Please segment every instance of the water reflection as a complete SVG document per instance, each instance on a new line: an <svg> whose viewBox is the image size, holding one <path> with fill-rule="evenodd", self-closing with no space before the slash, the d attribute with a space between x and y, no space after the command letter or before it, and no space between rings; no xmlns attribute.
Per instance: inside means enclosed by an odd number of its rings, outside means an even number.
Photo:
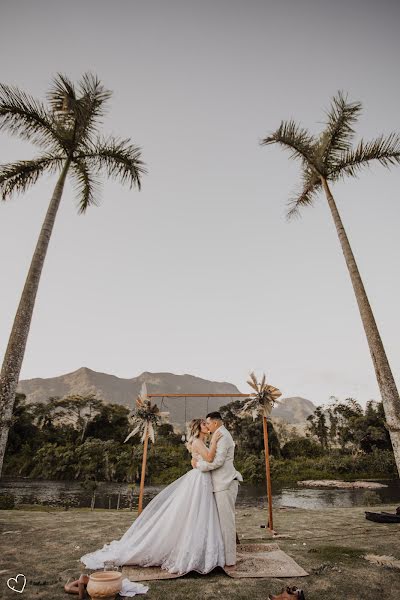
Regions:
<svg viewBox="0 0 400 600"><path fill-rule="evenodd" d="M276 507L283 506L296 508L315 509L320 509L334 507L345 507L360 506L364 505L364 497L365 489L352 489L308 488L299 487L294 483L277 485L273 485L273 502ZM262 507L266 506L266 495L264 486L242 486L239 493L238 504L245 506L255 506ZM400 480L379 480L378 482L388 485L388 487L374 490L380 498L383 503L400 503Z"/></svg>
<svg viewBox="0 0 400 600"><path fill-rule="evenodd" d="M72 481L49 481L19 478L0 480L0 492L8 492L14 496L16 504L35 504L51 506L62 506L66 503L73 507L90 507L91 493L82 489L80 482ZM363 495L366 490L334 489L310 489L299 487L292 483L273 486L273 502L276 507L283 506L310 509L320 509L332 507L347 507L363 505ZM120 509L129 508L129 489L127 484L103 482L99 484L96 494L95 508L117 508L118 495L120 499ZM264 486L240 485L237 503L238 508L249 507L257 507L261 508L266 506L266 494ZM379 481L389 486L375 491L384 503L400 503L400 479L389 481ZM145 491L145 505L165 486L146 486ZM133 507L137 508L138 490L137 485L133 497Z"/></svg>

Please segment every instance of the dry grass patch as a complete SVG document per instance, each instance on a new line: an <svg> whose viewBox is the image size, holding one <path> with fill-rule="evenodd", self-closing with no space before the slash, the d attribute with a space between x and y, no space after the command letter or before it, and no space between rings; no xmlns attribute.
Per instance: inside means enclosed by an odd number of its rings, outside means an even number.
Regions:
<svg viewBox="0 0 400 600"><path fill-rule="evenodd" d="M285 585L297 585L305 590L307 600L375 600L379 598L400 598L399 570L365 560L364 555L392 556L395 561L400 561L400 524L379 524L366 521L363 508L339 508L319 511L308 511L299 509L275 511L274 524L277 532L285 536L276 540L280 547L311 575L297 579L232 579L219 570L207 576L190 574L178 579L151 582L148 594L142 597L151 600L185 600L192 598L203 600L222 598L232 600L266 600L269 592L276 593ZM122 536L136 515L128 511L88 510L74 509L69 511L42 509L28 510L26 506L24 510L0 510L0 597L5 600L16 600L17 594L6 587L7 579L23 572L28 580L25 590L18 598L22 600L70 600L74 597L64 593L63 586L69 578L77 578L81 571L79 557L100 547L105 543ZM259 509L238 509L237 514L238 533L243 542L272 542L270 534L259 526L266 521L266 511ZM386 506L383 510L394 511L394 506Z"/></svg>

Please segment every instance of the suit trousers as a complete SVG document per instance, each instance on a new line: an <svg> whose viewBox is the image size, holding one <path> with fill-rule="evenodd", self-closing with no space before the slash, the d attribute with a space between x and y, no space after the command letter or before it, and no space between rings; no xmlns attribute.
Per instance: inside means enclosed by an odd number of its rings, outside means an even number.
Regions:
<svg viewBox="0 0 400 600"><path fill-rule="evenodd" d="M236 534L235 511L235 504L238 492L239 481L235 479L231 483L228 489L220 491L214 493L218 511L225 551L225 565L234 565L236 562Z"/></svg>

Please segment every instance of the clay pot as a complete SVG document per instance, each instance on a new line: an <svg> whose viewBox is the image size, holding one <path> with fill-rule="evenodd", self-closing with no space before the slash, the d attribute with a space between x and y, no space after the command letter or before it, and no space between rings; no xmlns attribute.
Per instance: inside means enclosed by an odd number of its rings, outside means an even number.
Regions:
<svg viewBox="0 0 400 600"><path fill-rule="evenodd" d="M87 585L87 590L92 600L114 600L116 595L122 589L122 573L115 571L98 571L100 572L95 572L89 575L89 581Z"/></svg>

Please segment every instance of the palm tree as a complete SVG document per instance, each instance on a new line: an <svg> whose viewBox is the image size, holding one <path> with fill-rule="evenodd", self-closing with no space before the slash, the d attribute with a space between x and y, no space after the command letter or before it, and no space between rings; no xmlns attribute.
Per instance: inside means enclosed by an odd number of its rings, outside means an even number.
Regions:
<svg viewBox="0 0 400 600"><path fill-rule="evenodd" d="M398 392L372 310L342 221L329 185L348 176L353 177L375 160L387 168L400 163L400 136L392 132L387 136L382 135L371 141L361 140L354 148L352 144L355 133L353 127L358 119L362 106L360 102L348 102L343 93L339 92L332 101L326 120L324 129L319 136L313 136L293 121L283 121L276 131L262 140L261 145L277 143L289 150L291 158L299 159L302 167L302 189L289 203L288 219L298 215L301 208L313 205L315 198L320 191L324 192L331 212L352 283L369 347L384 407L387 426L389 430L397 467L400 475L400 400Z"/></svg>
<svg viewBox="0 0 400 600"><path fill-rule="evenodd" d="M16 87L0 84L0 129L32 142L41 148L41 154L30 160L23 160L0 166L0 192L4 201L16 193L24 193L45 173L58 173L58 177L33 256L13 325L0 375L0 476L1 473L14 401L41 273L67 175L71 176L76 186L80 213L84 213L90 205L97 204L98 175L102 172L140 190L140 177L145 171L142 161L140 149L128 139L124 140L112 137L100 137L99 126L111 93L105 89L96 76L86 73L76 85L64 75L59 74L54 78L48 94L48 104L42 103Z"/></svg>

